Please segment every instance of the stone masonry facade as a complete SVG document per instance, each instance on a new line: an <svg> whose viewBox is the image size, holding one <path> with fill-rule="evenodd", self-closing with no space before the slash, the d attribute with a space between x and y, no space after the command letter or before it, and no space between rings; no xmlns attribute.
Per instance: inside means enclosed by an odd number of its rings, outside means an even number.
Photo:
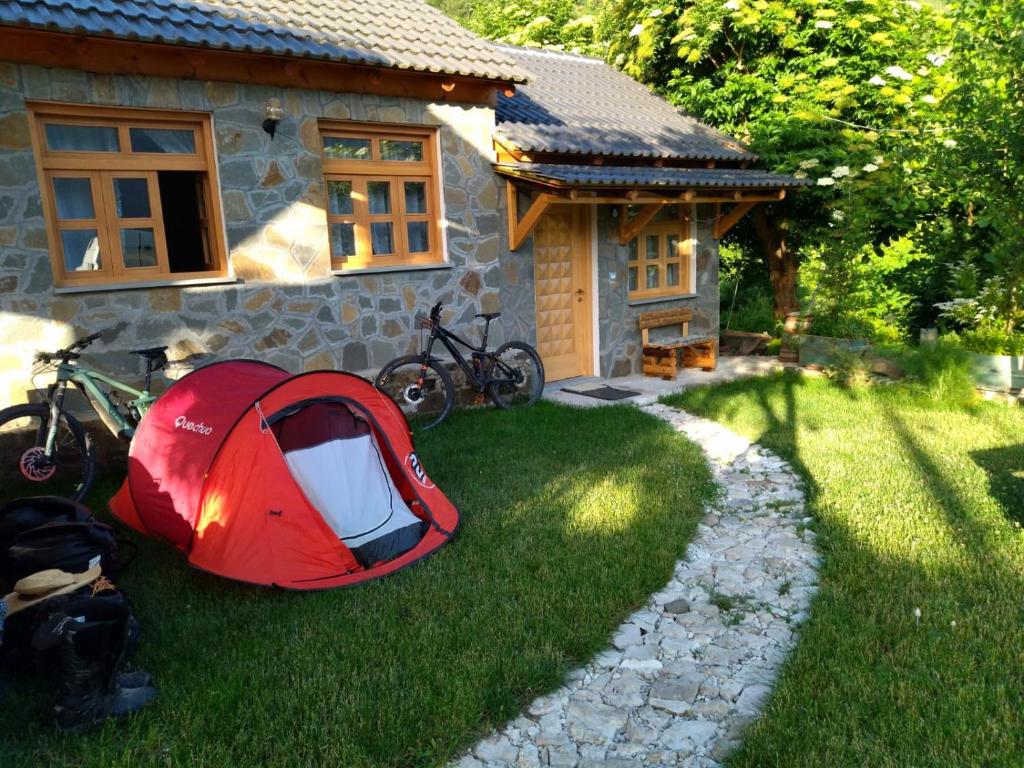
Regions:
<svg viewBox="0 0 1024 768"><path fill-rule="evenodd" d="M29 398L32 353L62 347L78 336L104 329L105 337L82 360L109 373L131 379L141 376L141 362L126 351L166 343L171 360L261 359L292 371L336 368L369 375L395 356L418 351L420 341L414 318L438 300L446 304L445 324L470 340L478 338L477 312L502 311L503 317L491 325L494 344L513 337L536 343L532 253L529 241L515 253L508 252L504 181L491 170L494 112L490 107L429 102L415 99L186 80L92 74L80 71L0 63L0 348L0 408ZM39 186L30 138L25 100L208 112L212 114L230 270L236 282L208 285L63 293L54 290ZM439 126L447 263L431 269L343 276L331 274L318 125L318 118ZM625 250L617 246L611 206L598 208L599 326L601 374L617 375L641 369L635 313L652 307L632 307L626 301ZM717 329L717 251L706 229L698 240L698 297L690 300L701 327ZM280 99L286 113L273 140L261 129L263 106L271 96Z"/></svg>

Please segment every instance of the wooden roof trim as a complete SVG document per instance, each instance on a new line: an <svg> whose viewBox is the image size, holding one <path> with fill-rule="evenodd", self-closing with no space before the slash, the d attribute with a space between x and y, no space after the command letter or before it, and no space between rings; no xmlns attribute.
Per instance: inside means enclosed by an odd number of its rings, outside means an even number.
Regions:
<svg viewBox="0 0 1024 768"><path fill-rule="evenodd" d="M351 93L363 93L465 103L496 104L496 90L514 88L512 82L427 73L326 61L106 38L12 27L0 27L0 46L5 61L48 67L70 68L104 74L140 75L265 85Z"/></svg>

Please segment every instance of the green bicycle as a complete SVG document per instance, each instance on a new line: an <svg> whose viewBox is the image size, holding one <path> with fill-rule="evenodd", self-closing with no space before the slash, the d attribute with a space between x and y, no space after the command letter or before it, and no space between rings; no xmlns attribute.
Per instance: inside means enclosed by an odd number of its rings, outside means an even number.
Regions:
<svg viewBox="0 0 1024 768"><path fill-rule="evenodd" d="M4 458L0 471L0 485L5 495L58 495L80 500L89 493L96 471L96 457L93 441L82 425L63 405L69 384L75 384L106 427L119 439L130 441L140 421L157 398L149 393L152 374L168 365L166 346L132 351L146 360L145 386L139 390L100 372L79 367L76 363L82 350L101 337L101 332L77 340L67 348L52 353L40 352L35 355L33 376L56 370L56 381L48 386L45 402L11 406L0 411L0 455Z"/></svg>

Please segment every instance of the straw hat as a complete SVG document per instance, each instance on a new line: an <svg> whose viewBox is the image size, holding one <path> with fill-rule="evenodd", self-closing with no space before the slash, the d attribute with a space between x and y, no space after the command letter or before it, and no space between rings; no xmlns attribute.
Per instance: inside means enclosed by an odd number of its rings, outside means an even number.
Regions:
<svg viewBox="0 0 1024 768"><path fill-rule="evenodd" d="M44 570L23 578L15 584L14 591L4 597L8 615L12 614L53 597L71 592L99 578L101 574L101 566L97 565L82 573L73 574L57 569Z"/></svg>

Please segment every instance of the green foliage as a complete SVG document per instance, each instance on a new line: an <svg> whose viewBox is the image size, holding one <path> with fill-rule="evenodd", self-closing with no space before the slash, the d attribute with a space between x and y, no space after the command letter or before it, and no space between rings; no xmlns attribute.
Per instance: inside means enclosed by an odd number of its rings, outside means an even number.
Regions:
<svg viewBox="0 0 1024 768"><path fill-rule="evenodd" d="M485 37L517 45L561 48L585 54L601 55L604 50L597 37L597 20L594 13L598 4L590 0L519 0L510 3L497 0L443 0L447 2L462 2L464 6L456 9L455 17L470 29Z"/></svg>
<svg viewBox="0 0 1024 768"><path fill-rule="evenodd" d="M767 333L778 335L781 331L781 324L774 318L772 295L763 285L756 285L742 293L742 297L737 296L736 305L732 305L735 282L723 281L721 285L721 327L739 331Z"/></svg>
<svg viewBox="0 0 1024 768"><path fill-rule="evenodd" d="M918 388L929 398L937 402L966 405L977 402L978 394L970 371L968 356L963 346L950 339L942 339L936 343L923 345L905 349L899 358L908 375L914 379Z"/></svg>
<svg viewBox="0 0 1024 768"><path fill-rule="evenodd" d="M985 324L977 327L964 330L959 333L952 332L942 337L954 343L960 343L967 350L981 354L994 355L1024 355L1024 333L1008 331L1003 327L993 324Z"/></svg>

